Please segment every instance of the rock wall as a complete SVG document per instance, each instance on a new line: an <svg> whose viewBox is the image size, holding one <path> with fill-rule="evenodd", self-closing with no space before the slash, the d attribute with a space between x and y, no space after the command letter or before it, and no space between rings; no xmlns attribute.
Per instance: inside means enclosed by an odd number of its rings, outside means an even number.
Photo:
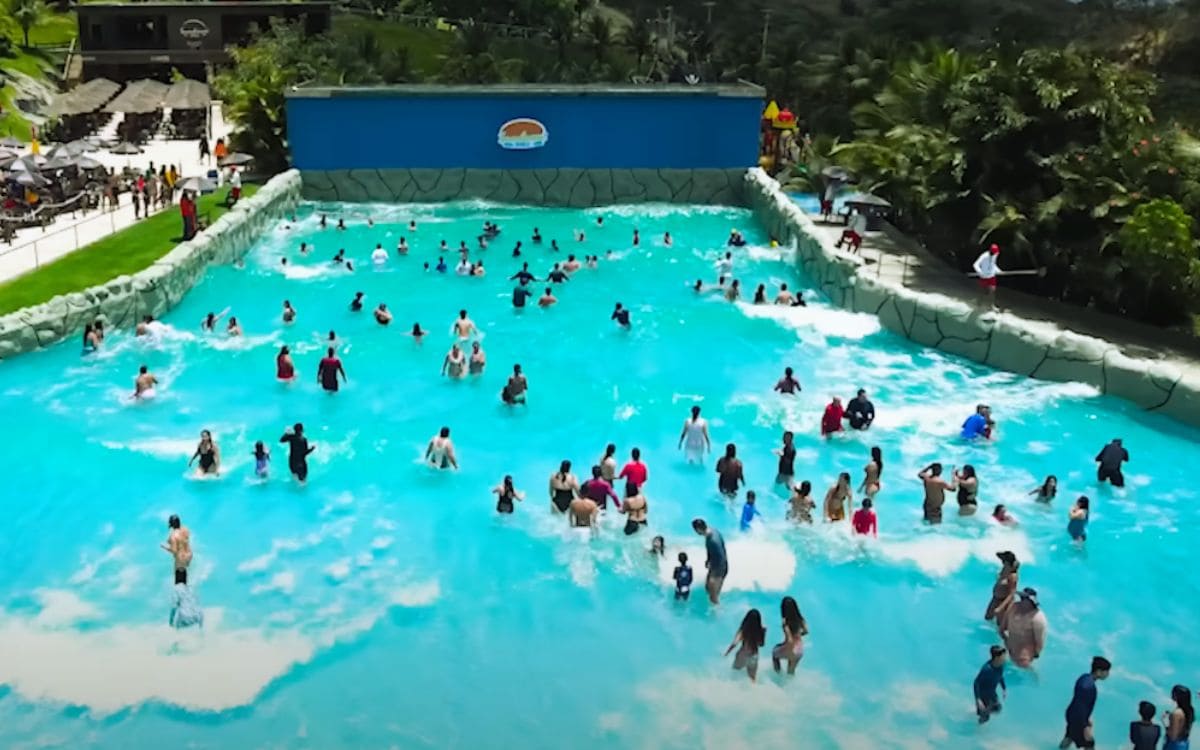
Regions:
<svg viewBox="0 0 1200 750"><path fill-rule="evenodd" d="M1107 394L1127 399L1147 410L1160 411L1189 424L1200 425L1200 368L1186 363L1130 358L1109 342L1045 323L1029 321L1008 313L982 312L963 301L939 294L922 293L866 273L860 257L840 252L819 239L812 220L759 168L746 172L746 201L764 227L782 243L795 242L798 262L802 269L834 303L849 310L875 314L883 326L911 340L1000 369L1040 379L1089 383Z"/></svg>
<svg viewBox="0 0 1200 750"><path fill-rule="evenodd" d="M112 327L131 327L145 315L160 315L175 305L203 275L210 263L229 263L241 256L269 225L280 216L292 211L300 199L301 182L299 173L294 170L275 176L252 196L241 201L195 238L177 246L148 268L132 275L119 276L104 284L56 297L47 302L0 317L0 359L47 346L80 333L88 322L99 319Z"/></svg>
<svg viewBox="0 0 1200 750"><path fill-rule="evenodd" d="M663 202L726 205L744 205L744 169L574 169L562 168L521 170L436 169L369 169L303 172L303 197L308 200L328 201L437 202L465 199L476 199L507 203L580 208L618 203Z"/></svg>

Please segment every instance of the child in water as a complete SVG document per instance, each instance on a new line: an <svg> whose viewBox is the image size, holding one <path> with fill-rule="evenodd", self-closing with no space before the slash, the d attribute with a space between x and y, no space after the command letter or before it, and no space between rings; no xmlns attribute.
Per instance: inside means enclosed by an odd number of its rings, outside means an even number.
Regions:
<svg viewBox="0 0 1200 750"><path fill-rule="evenodd" d="M693 573L692 569L688 564L688 555L684 552L680 552L678 556L679 565L674 570L673 577L676 583L676 587L675 598L685 600L689 598L693 577Z"/></svg>
<svg viewBox="0 0 1200 750"><path fill-rule="evenodd" d="M746 501L743 507L741 516L740 527L742 531L748 531L752 522L755 517L762 517L756 506L756 493L752 490L747 492L746 497Z"/></svg>
<svg viewBox="0 0 1200 750"><path fill-rule="evenodd" d="M270 458L269 452L262 441L257 441L254 448L255 468L255 473L257 477L265 479L268 475L268 469Z"/></svg>

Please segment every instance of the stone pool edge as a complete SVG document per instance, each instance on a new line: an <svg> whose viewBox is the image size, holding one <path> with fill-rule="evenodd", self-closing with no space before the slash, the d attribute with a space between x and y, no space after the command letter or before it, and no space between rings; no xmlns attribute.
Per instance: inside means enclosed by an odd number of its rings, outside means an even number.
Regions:
<svg viewBox="0 0 1200 750"><path fill-rule="evenodd" d="M836 305L848 310L875 315L885 328L919 344L964 357L990 367L1038 379L1062 382L1083 382L1099 389L1103 393L1125 399L1148 411L1157 411L1194 426L1200 426L1200 371L1165 362L1127 356L1113 343L1046 323L1029 321L1009 313L980 312L971 304L943 294L919 292L864 272L865 267L860 257L844 253L818 238L813 221L783 192L779 184L758 167L746 172L746 202L764 228L782 243L795 242L798 265Z"/></svg>
<svg viewBox="0 0 1200 750"><path fill-rule="evenodd" d="M159 316L176 305L203 275L211 263L229 263L240 257L273 221L294 209L300 200L301 178L297 169L274 176L253 195L241 201L193 239L179 244L148 267L131 275L121 275L102 284L55 297L44 303L24 308L0 317L0 360L49 346L81 332L85 324L100 318L111 327L131 327L145 315Z"/></svg>

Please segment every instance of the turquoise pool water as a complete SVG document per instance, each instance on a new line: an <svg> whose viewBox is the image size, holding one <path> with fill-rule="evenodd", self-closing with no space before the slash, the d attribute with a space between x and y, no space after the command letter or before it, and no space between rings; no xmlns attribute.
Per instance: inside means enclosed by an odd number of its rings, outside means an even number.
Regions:
<svg viewBox="0 0 1200 750"><path fill-rule="evenodd" d="M98 355L82 358L76 341L0 364L0 409L6 429L0 563L0 742L5 748L414 748L1047 747L1058 740L1072 682L1097 652L1117 665L1102 689L1095 719L1101 748L1120 747L1141 698L1165 707L1172 683L1197 684L1200 647L1189 632L1200 609L1192 549L1196 541L1195 432L1075 385L1030 381L921 349L881 330L873 318L835 310L813 293L808 308L757 307L694 294L684 282L709 280L731 226L749 235L735 270L750 296L756 283L810 287L742 210L698 207L616 207L583 212L453 203L440 206L325 206L351 228L318 230L314 205L302 207L299 226L268 232L239 267L217 267L164 321L172 327L151 341L117 331ZM1036 672L1010 671L1006 711L984 727L975 724L970 685L995 635L982 619L1002 548L1023 559L1022 584L1037 587L1052 630ZM648 532L627 539L612 516L595 539L573 532L547 509L546 478L564 457L584 473L611 440L623 460L638 445L650 467ZM801 529L784 519L785 499L772 488L779 435L785 427L797 433L797 474L823 492L843 469L858 482L871 445L885 456L879 540L861 542L824 523ZM763 610L769 645L779 640L779 599L796 596L812 630L796 677L775 678L764 653L760 684L752 685L721 655L749 606ZM737 443L764 518L749 533L737 530L740 508L717 495L712 467L687 467L675 447L682 420L697 402L711 422L714 444ZM703 548L688 524L703 515L725 534L732 567L721 606L672 600L669 572L646 554L652 533L666 536L669 560L685 548L702 573ZM980 515L925 527L916 472L932 460L976 466L982 479ZM514 313L509 301L516 240L539 276L564 253L615 255L562 286L556 308ZM170 561L161 549L168 514L179 513L194 535L192 582L208 617L204 632L169 629ZM489 364L482 378L457 383L438 376L453 317L465 306L482 330ZM483 256L490 274L483 280L422 272L441 239L473 242L485 218L504 230ZM822 442L817 421L831 394L849 398L859 385L870 390L880 416L871 432ZM1092 458L1103 442L1122 435L1133 455L1124 492L1095 487ZM290 482L279 435L300 420L317 446L307 487ZM185 468L200 429L212 429L225 457L221 479L196 482ZM319 350L334 328L350 383L332 398L314 383ZM419 464L426 441L443 425L451 426L463 469L437 474ZM994 444L963 445L957 429L978 400L991 403L1000 426ZM1095 499L1087 547L1075 549L1065 532L1068 502L1082 492ZM523 364L531 386L528 407L508 410L497 396L514 361ZM512 517L497 517L491 489L508 472L528 495ZM241 340L199 333L202 316L228 307L246 330ZM154 402L130 404L133 376L143 362L164 382ZM354 291L365 291L368 311L383 300L398 316L389 329L347 309ZM292 347L301 378L292 388L275 383L274 355L282 342ZM407 233L414 251L375 270L367 258L377 241L390 250ZM1037 506L1027 494L1048 473L1058 474L1062 490L1052 507ZM251 450L261 438L275 454L270 481L255 481ZM775 395L771 387L789 364L805 386L798 398ZM1021 519L1011 531L991 524L985 512L1002 501ZM608 319L617 300L633 310L633 330L619 331ZM528 242L534 225L564 248L558 256ZM354 274L326 262L340 246L357 262ZM421 346L403 334L416 320L432 333ZM279 322L285 297L299 310L294 326Z"/></svg>

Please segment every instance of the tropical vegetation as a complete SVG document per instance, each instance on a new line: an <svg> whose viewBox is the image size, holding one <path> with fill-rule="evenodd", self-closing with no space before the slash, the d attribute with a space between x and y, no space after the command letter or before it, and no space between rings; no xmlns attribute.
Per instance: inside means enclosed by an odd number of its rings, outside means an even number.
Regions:
<svg viewBox="0 0 1200 750"><path fill-rule="evenodd" d="M780 176L796 188L820 189L819 167L836 163L854 170L862 188L876 191L896 205L897 222L949 262L965 269L984 242L1004 245L1006 265L1045 269L1045 275L1026 279L1029 291L1162 324L1182 323L1197 310L1200 288L1194 221L1200 209L1200 145L1190 133L1200 120L1200 0L742 0L678 0L669 6L634 0L500 0L483 4L466 0L369 0L363 9L370 21L352 32L305 40L286 28L267 29L258 45L237 53L237 63L217 81L248 148L279 167L287 162L282 87L295 83L564 81L753 80L797 114L808 137L802 165ZM406 41L391 43L396 28L406 28Z"/></svg>

